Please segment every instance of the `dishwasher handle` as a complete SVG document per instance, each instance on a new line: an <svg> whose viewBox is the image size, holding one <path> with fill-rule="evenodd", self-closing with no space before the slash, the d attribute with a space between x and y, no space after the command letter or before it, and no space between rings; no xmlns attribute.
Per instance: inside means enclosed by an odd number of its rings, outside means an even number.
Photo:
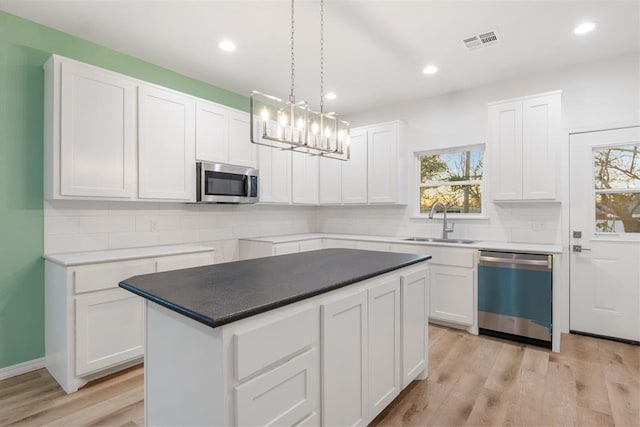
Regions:
<svg viewBox="0 0 640 427"><path fill-rule="evenodd" d="M498 266L509 268L527 268L545 270L552 270L552 256L548 255L543 258L537 255L537 259L514 257L504 257L481 254L479 257L479 265Z"/></svg>

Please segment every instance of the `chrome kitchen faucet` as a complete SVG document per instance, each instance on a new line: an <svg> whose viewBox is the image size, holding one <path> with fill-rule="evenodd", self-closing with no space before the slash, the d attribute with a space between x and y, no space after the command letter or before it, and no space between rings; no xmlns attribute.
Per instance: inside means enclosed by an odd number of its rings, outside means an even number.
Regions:
<svg viewBox="0 0 640 427"><path fill-rule="evenodd" d="M433 219L435 211L438 206L442 207L444 212L443 215L443 231L442 236L443 240L448 240L448 233L453 232L454 230L454 225L452 222L449 226L447 223L447 206L440 202L436 202L432 207L428 216L429 219Z"/></svg>

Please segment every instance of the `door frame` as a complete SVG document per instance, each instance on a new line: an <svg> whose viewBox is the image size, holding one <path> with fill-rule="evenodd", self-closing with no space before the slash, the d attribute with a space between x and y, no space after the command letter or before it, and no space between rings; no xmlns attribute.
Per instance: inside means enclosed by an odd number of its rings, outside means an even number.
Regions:
<svg viewBox="0 0 640 427"><path fill-rule="evenodd" d="M565 284L560 291L561 306L566 309L562 311L560 318L561 323L560 328L562 333L570 333L570 286L571 282L570 261L571 251L570 247L571 243L571 238L570 171L569 167L570 163L570 139L572 135L579 134L636 127L640 126L640 120L631 120L633 121L611 122L607 122L599 124L567 129L565 135L564 144L561 148L561 155L560 164L567 166L560 172L561 188L561 198L562 202L566 208L561 208L561 233L562 255L563 261L561 264L561 280Z"/></svg>

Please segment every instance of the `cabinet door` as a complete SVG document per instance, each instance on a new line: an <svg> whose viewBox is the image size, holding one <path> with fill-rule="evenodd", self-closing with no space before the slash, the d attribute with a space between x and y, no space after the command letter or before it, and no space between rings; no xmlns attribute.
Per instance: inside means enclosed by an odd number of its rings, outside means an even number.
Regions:
<svg viewBox="0 0 640 427"><path fill-rule="evenodd" d="M323 369L322 412L323 425L332 426L349 426L366 425L367 421L367 356L367 294L365 290L321 304L322 338L322 353L321 357Z"/></svg>
<svg viewBox="0 0 640 427"><path fill-rule="evenodd" d="M229 163L229 151L228 128L229 124L228 109L213 103L198 102L196 108L196 159L201 161Z"/></svg>
<svg viewBox="0 0 640 427"><path fill-rule="evenodd" d="M321 157L319 161L319 204L342 204L342 165L343 161L339 160L324 158Z"/></svg>
<svg viewBox="0 0 640 427"><path fill-rule="evenodd" d="M487 150L491 152L491 162L488 169L491 175L491 193L494 200L522 200L522 102L513 103L494 105L489 107L489 127L490 135Z"/></svg>
<svg viewBox="0 0 640 427"><path fill-rule="evenodd" d="M189 201L195 201L195 103L191 99L176 93L140 85L139 92L139 197L143 199L163 199Z"/></svg>
<svg viewBox="0 0 640 427"><path fill-rule="evenodd" d="M344 204L367 204L367 131L364 129L353 129L350 135L350 160L342 163L342 200Z"/></svg>
<svg viewBox="0 0 640 427"><path fill-rule="evenodd" d="M247 382L235 388L235 403L234 412L236 425L241 426L293 425L302 420L306 420L319 412L320 403L319 394L319 383L320 385L318 354L317 347L295 357L274 369Z"/></svg>
<svg viewBox="0 0 640 427"><path fill-rule="evenodd" d="M229 135L228 139L229 145L229 164L238 165L255 168L257 167L257 146L250 141L250 117L248 113L236 110L228 110L229 118L229 125L228 123Z"/></svg>
<svg viewBox="0 0 640 427"><path fill-rule="evenodd" d="M121 289L115 289L76 296L75 301L76 364L76 375L79 376L127 361L143 355L144 345L143 313L144 307L144 299Z"/></svg>
<svg viewBox="0 0 640 427"><path fill-rule="evenodd" d="M369 128L368 135L368 199L369 203L393 203L397 201L398 179L398 154L397 150L398 142L398 132L397 125L392 124Z"/></svg>
<svg viewBox="0 0 640 427"><path fill-rule="evenodd" d="M276 146L276 148L262 146L258 146L259 154L258 158L259 180L259 194L260 202L265 203L291 204L291 151L285 150L280 150L285 146L279 146L278 143L262 139L261 142ZM268 125L274 128L278 125L275 121L270 121ZM260 120L255 120L259 124Z"/></svg>
<svg viewBox="0 0 640 427"><path fill-rule="evenodd" d="M400 378L401 363L400 358L400 278L396 277L368 289L368 347L369 361L368 414L370 420L383 410L398 394L401 389Z"/></svg>
<svg viewBox="0 0 640 427"><path fill-rule="evenodd" d="M473 283L474 277L473 268L452 267L440 265L432 265L430 268L431 273L430 288L430 318L440 320L447 321L463 325L473 325Z"/></svg>
<svg viewBox="0 0 640 427"><path fill-rule="evenodd" d="M557 148L560 143L558 136L561 117L561 108L560 95L550 95L524 101L522 105L523 126L522 131L523 136L522 145L523 160L522 167L522 195L524 200L552 200L556 198L556 186Z"/></svg>
<svg viewBox="0 0 640 427"><path fill-rule="evenodd" d="M319 160L317 156L312 156L308 154L300 152L292 152L292 202L295 204L318 204L318 172L319 174L318 164Z"/></svg>
<svg viewBox="0 0 640 427"><path fill-rule="evenodd" d="M135 149L136 143L135 86L132 81L108 72L80 64L62 62L60 101L60 195L65 196L80 196L122 198L131 198L135 196Z"/></svg>
<svg viewBox="0 0 640 427"><path fill-rule="evenodd" d="M425 379L428 371L428 361L427 340L428 329L427 320L428 316L429 268L421 271L401 277L401 301L402 323L402 389L422 373L421 379Z"/></svg>

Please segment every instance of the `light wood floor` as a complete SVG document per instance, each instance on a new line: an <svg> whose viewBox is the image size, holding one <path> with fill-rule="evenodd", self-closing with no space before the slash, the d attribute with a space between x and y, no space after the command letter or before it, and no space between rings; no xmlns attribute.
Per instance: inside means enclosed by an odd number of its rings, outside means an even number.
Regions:
<svg viewBox="0 0 640 427"><path fill-rule="evenodd" d="M543 349L481 336L477 337L452 329L430 326L429 364L430 372L428 381L414 382L371 424L376 426L427 425L483 425L544 426L559 425L602 426L607 425L640 426L640 347L576 335L562 335L562 354L555 354ZM143 426L143 368L138 366L89 384L76 393L67 396L44 369L0 382L0 426L11 425L37 426L44 425L77 426L82 425Z"/></svg>

